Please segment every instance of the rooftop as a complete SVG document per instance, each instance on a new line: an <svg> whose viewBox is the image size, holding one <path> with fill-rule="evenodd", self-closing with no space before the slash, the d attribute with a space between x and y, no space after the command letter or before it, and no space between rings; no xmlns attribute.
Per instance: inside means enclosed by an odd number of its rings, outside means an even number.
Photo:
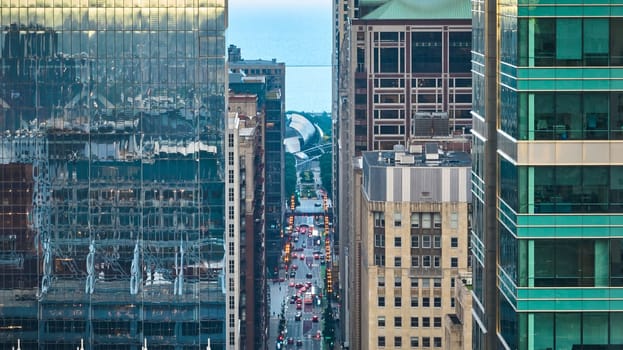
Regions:
<svg viewBox="0 0 623 350"><path fill-rule="evenodd" d="M410 20L449 19L460 19L471 20L471 2L468 0L398 0L372 1L369 0L365 2L373 3L374 5L386 2L362 18L366 20L370 19L375 20Z"/></svg>
<svg viewBox="0 0 623 350"><path fill-rule="evenodd" d="M465 152L451 151L444 151L438 143L430 142L423 145L411 145L408 150L402 145L395 146L393 151L371 151L363 153L363 157L370 166L379 166L392 167L396 166L417 167L466 167L471 166L471 158L469 154Z"/></svg>
<svg viewBox="0 0 623 350"><path fill-rule="evenodd" d="M271 65L278 66L285 65L285 63L283 62L278 62L276 59L268 60L259 59L251 60L242 59L242 60L231 62L229 62L229 66L231 67L248 66L254 66L263 65L267 66Z"/></svg>

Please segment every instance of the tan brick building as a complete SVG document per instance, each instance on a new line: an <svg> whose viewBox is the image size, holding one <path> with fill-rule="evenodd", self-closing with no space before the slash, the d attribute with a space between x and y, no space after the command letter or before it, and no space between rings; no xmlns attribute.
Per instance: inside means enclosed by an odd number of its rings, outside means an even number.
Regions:
<svg viewBox="0 0 623 350"><path fill-rule="evenodd" d="M356 236L350 251L353 296L349 306L351 331L362 343L351 342L351 349L443 348L445 342L444 319L446 315L455 313L454 289L459 275L468 272L468 214L471 195L469 186L470 158L465 152L440 152L437 144L427 144L423 147L413 147L409 153L401 147L389 152L363 152L360 176L361 190L356 196Z"/></svg>

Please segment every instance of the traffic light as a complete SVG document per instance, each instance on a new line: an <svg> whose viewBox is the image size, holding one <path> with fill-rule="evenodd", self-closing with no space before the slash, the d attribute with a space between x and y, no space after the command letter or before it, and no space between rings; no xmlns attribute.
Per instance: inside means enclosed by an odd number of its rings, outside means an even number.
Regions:
<svg viewBox="0 0 623 350"><path fill-rule="evenodd" d="M290 242L287 242L285 245L285 251L284 258L284 262L288 263L290 260Z"/></svg>
<svg viewBox="0 0 623 350"><path fill-rule="evenodd" d="M325 240L325 258L327 265L331 260L331 255L330 240L331 239L327 238Z"/></svg>
<svg viewBox="0 0 623 350"><path fill-rule="evenodd" d="M327 268L326 271L326 285L327 293L332 293L332 273L331 268Z"/></svg>

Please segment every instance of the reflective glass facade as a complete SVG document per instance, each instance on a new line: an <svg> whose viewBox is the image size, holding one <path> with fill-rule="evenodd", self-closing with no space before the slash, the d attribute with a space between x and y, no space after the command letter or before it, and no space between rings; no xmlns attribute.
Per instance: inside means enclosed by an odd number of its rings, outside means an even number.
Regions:
<svg viewBox="0 0 623 350"><path fill-rule="evenodd" d="M485 295L485 306L495 301L495 307L484 307L484 320L495 318L494 326L479 334L489 346L474 343L474 348L544 349L597 349L620 348L623 344L619 331L623 313L620 285L623 274L620 225L623 218L623 172L616 148L621 147L623 111L620 85L623 50L620 39L623 24L618 2L600 1L577 3L554 0L537 7L530 1L505 0L501 1L486 1L486 14L497 26L490 26L495 32L483 36L495 38L499 51L487 63L476 54L473 63L475 77L482 71L499 69L494 81L495 90L481 89L474 78L474 106L484 90L484 115L474 122L477 141L494 145L475 157L484 159L484 172L474 165L473 190L480 191L478 173L493 173L482 197L485 208L494 205L494 210L485 210L483 235L476 231L473 239L494 237L496 252L492 259L484 259L485 281L495 280L495 295ZM473 2L475 23L479 2ZM495 103L485 104L493 96ZM475 218L475 231L480 220ZM485 291L493 288L484 284Z"/></svg>
<svg viewBox="0 0 623 350"><path fill-rule="evenodd" d="M223 135L226 106L225 31L227 23L226 0L144 0L124 1L102 0L1 0L0 5L0 64L0 241L0 348L11 348L21 339L21 349L75 349L83 338L87 349L139 349L146 338L150 349L204 349L210 339L212 349L224 349L236 321L225 322L226 299L233 297L224 284L224 198Z"/></svg>

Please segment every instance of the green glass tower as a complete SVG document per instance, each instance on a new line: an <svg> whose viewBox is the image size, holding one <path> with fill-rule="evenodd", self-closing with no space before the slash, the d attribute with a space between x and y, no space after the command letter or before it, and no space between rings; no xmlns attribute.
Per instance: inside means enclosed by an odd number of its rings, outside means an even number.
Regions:
<svg viewBox="0 0 623 350"><path fill-rule="evenodd" d="M542 1L513 1L473 0L473 155L472 190L474 195L472 245L474 260L474 349L614 349L623 346L623 244L623 52L623 7L620 1L578 1L564 0Z"/></svg>

